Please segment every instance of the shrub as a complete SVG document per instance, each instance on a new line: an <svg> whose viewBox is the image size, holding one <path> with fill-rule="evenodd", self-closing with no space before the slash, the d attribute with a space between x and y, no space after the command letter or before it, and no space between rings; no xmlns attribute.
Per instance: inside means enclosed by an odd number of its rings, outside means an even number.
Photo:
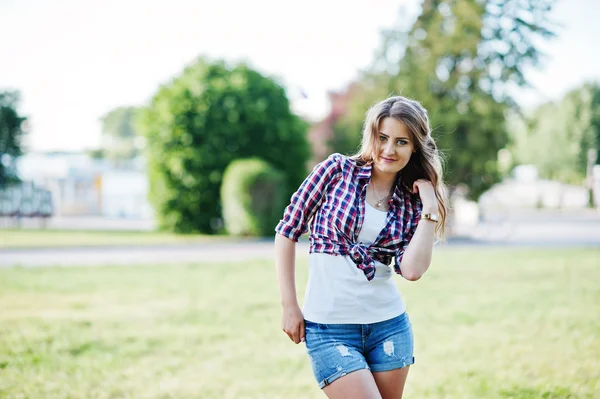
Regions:
<svg viewBox="0 0 600 399"><path fill-rule="evenodd" d="M266 162L258 158L235 160L229 165L224 174L221 190L221 195L225 228L229 234L243 236L268 236L274 234L274 229L280 218L286 205L287 193L284 174Z"/></svg>

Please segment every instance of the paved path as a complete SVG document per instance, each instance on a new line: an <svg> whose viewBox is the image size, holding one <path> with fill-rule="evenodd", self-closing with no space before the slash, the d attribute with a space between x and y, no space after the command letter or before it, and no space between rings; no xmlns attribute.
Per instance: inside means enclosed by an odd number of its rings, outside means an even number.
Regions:
<svg viewBox="0 0 600 399"><path fill-rule="evenodd" d="M124 265L204 262L240 262L256 259L273 260L273 240L255 242L217 243L151 246L97 247L30 249L20 249L0 250L0 268L20 266L25 267ZM435 247L441 250L446 248L490 246L563 248L574 247L589 247L600 248L600 227L591 234L583 228L582 234L553 234L551 230L528 227L525 232L529 238L525 239L519 231L512 231L507 238L496 231L487 238L474 239L468 238L452 239L444 246ZM297 254L308 253L308 243L302 242L297 245Z"/></svg>

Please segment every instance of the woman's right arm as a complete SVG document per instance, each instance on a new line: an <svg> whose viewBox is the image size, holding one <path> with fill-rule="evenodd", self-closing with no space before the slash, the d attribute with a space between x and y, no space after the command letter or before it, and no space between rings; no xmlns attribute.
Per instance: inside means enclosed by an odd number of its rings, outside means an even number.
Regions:
<svg viewBox="0 0 600 399"><path fill-rule="evenodd" d="M283 218L275 228L276 235L275 240L275 263L283 310L282 321L282 328L293 342L298 343L304 341L304 318L298 303L295 282L295 245L302 234L307 231L309 221L316 210L320 205L325 195L328 184L340 171L339 163L341 159L340 154L333 154L324 161L315 166L313 170L293 195L290 203L285 209Z"/></svg>
<svg viewBox="0 0 600 399"><path fill-rule="evenodd" d="M295 282L295 241L289 239L279 234L276 234L275 241L275 260L277 276L280 291L281 303L283 312L282 317L282 330L289 336L291 340L297 344L304 341L305 336L304 319L298 303Z"/></svg>

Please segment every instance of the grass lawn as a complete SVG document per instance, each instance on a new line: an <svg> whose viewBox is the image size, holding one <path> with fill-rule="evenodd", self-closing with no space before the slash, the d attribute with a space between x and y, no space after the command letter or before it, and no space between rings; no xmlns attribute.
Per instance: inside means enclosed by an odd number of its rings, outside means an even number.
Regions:
<svg viewBox="0 0 600 399"><path fill-rule="evenodd" d="M171 233L161 232L112 231L41 230L29 229L0 229L0 249L38 248L51 247L82 246L117 246L140 245L181 244L229 240L236 239L229 236L201 235L179 235Z"/></svg>
<svg viewBox="0 0 600 399"><path fill-rule="evenodd" d="M10 399L183 398L325 398L314 381L303 345L294 345L279 329L280 306L272 261L229 264L162 265L131 267L0 269L0 398ZM464 249L444 248L436 250L433 266L423 279L413 283L397 279L408 306L416 337L416 362L409 374L405 398L509 398L520 399L597 398L600 393L600 250ZM305 261L299 261L299 292L303 292L306 275Z"/></svg>

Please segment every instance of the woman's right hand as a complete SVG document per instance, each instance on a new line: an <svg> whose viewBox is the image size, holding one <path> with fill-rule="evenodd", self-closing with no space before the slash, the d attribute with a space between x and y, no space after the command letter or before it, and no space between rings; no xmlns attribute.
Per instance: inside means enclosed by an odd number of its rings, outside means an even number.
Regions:
<svg viewBox="0 0 600 399"><path fill-rule="evenodd" d="M282 329L288 336L293 342L297 344L305 341L305 329L304 318L301 309L297 304L292 306L284 306L283 310L282 319Z"/></svg>

